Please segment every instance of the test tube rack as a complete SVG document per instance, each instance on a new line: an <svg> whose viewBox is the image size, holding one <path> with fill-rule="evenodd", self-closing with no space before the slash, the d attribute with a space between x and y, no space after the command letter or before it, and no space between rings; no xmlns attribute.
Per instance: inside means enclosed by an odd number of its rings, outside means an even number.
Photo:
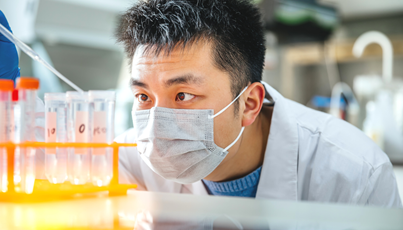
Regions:
<svg viewBox="0 0 403 230"><path fill-rule="evenodd" d="M27 142L19 143L7 142L5 143L0 143L0 149L6 148L7 152L7 177L8 183L6 192L0 192L0 201L3 202L27 203L32 202L39 202L70 199L80 197L84 197L97 195L100 192L108 192L109 196L127 195L127 189L133 189L138 187L134 184L120 184L118 179L119 175L118 167L119 163L119 147L137 147L135 143L131 144L127 143L117 143L115 142L111 144L103 143L67 143L35 142ZM58 184L52 184L46 180L40 180L36 179L32 194L28 194L16 191L16 187L14 183L14 170L15 150L17 147L24 148L103 148L113 148L113 172L111 181L108 186L101 186L99 187L91 184L79 185L73 185L68 183Z"/></svg>

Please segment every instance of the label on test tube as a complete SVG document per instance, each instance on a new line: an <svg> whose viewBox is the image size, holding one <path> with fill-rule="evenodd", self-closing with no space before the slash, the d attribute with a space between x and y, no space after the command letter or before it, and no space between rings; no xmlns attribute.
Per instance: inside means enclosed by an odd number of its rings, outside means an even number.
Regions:
<svg viewBox="0 0 403 230"><path fill-rule="evenodd" d="M94 118L93 139L94 143L105 143L106 139L107 127L106 128L107 120L106 122L107 115L105 111L96 111L98 112L94 112ZM100 155L105 154L105 149L103 148L94 148L93 153L95 155Z"/></svg>
<svg viewBox="0 0 403 230"><path fill-rule="evenodd" d="M10 140L14 142L19 142L21 141L20 136L21 128L20 130L21 118L21 110L20 106L17 106L15 104L11 111L10 118L10 124L9 128L10 136ZM20 120L20 122L19 123L16 121Z"/></svg>
<svg viewBox="0 0 403 230"><path fill-rule="evenodd" d="M89 133L88 120L89 114L88 116L88 111L77 111L76 114L75 133L75 142L78 142L87 143L89 139ZM76 148L75 150L75 154L84 154L88 153L87 149L85 148Z"/></svg>
<svg viewBox="0 0 403 230"><path fill-rule="evenodd" d="M15 138L15 128L14 113L15 112L11 111L10 116L9 133L10 131L10 141L16 142L14 141L16 141Z"/></svg>
<svg viewBox="0 0 403 230"><path fill-rule="evenodd" d="M5 142L6 140L7 132L8 126L7 128L6 112L5 103L0 102L0 142Z"/></svg>
<svg viewBox="0 0 403 230"><path fill-rule="evenodd" d="M56 134L57 116L57 112L48 112L46 118L46 125L45 130L46 132L45 137L45 141L48 142L56 142ZM56 149L54 148L46 148L46 154L56 154Z"/></svg>

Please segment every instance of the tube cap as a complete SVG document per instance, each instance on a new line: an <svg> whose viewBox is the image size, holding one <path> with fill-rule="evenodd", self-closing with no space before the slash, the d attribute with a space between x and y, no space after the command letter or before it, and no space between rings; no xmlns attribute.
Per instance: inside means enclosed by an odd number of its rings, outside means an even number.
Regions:
<svg viewBox="0 0 403 230"><path fill-rule="evenodd" d="M39 89L39 79L35 78L27 77L21 77L17 79L17 84L16 88L19 89L26 89L35 90Z"/></svg>
<svg viewBox="0 0 403 230"><path fill-rule="evenodd" d="M12 80L6 79L0 79L0 91L10 91L14 90L14 82Z"/></svg>

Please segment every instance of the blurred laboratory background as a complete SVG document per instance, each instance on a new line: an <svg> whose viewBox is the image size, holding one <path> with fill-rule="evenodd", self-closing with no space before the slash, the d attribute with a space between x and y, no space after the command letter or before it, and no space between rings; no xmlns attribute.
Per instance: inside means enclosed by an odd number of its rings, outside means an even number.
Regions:
<svg viewBox="0 0 403 230"><path fill-rule="evenodd" d="M266 30L266 58L263 79L286 97L315 109L332 114L351 123L371 137L388 155L394 165L400 191L403 195L403 0L254 0L255 4L261 9L263 23ZM130 113L133 99L129 86L129 72L128 63L122 48L115 40L114 34L120 15L138 0L0 0L0 8L8 19L15 35L28 44L40 55L45 58L59 71L84 90L103 90L112 89L117 91L115 133L119 135L132 126ZM63 92L71 89L41 65L20 52L21 75L37 77L41 80L40 98L47 92Z"/></svg>

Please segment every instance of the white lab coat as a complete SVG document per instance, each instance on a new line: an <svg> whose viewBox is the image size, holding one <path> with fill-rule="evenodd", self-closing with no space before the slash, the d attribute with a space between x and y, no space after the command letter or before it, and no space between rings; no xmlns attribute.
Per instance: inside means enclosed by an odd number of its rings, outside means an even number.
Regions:
<svg viewBox="0 0 403 230"><path fill-rule="evenodd" d="M266 148L265 156L257 191L256 198L261 199L303 200L321 202L333 202L391 207L402 207L392 166L386 154L358 129L348 123L324 113L313 110L285 98L270 86L263 82L274 107L270 132ZM121 148L120 153L120 183L136 183L139 190L146 190L159 192L188 193L203 195L208 194L201 181L191 184L184 185L167 180L154 173L142 160L136 148ZM116 142L129 143L135 142L134 130L130 129L122 135L116 138Z"/></svg>

